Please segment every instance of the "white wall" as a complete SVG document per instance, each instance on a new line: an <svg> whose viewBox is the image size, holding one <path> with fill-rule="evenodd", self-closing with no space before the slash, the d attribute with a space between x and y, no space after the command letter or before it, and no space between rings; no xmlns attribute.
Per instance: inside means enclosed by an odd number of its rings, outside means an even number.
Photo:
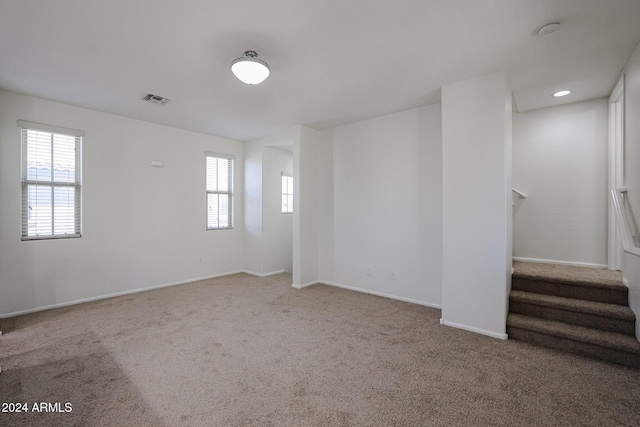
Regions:
<svg viewBox="0 0 640 427"><path fill-rule="evenodd" d="M628 189L628 194L636 224L640 225L640 102L640 45L637 46L624 71L626 75L625 80L625 165L626 185ZM629 305L640 320L640 257L630 254L625 254L623 265L624 278L629 287ZM640 321L636 321L636 337L640 337Z"/></svg>
<svg viewBox="0 0 640 427"><path fill-rule="evenodd" d="M243 188L243 148L240 142L157 125L7 92L0 91L0 291L0 315L25 311L149 287L233 272L242 270ZM16 122L20 119L86 131L83 146L83 233L82 238L36 241L20 241L20 131ZM235 169L235 230L206 231L205 151L233 154L236 158ZM164 161L164 168L150 168L151 159Z"/></svg>
<svg viewBox="0 0 640 427"><path fill-rule="evenodd" d="M335 211L334 196L334 150L333 129L325 131L325 140L317 154L317 160L320 166L318 171L319 189L319 204L318 231L319 235L318 240L319 250L318 259L319 277L325 284L334 279L334 246L335 242L334 235L335 231L334 220Z"/></svg>
<svg viewBox="0 0 640 427"><path fill-rule="evenodd" d="M320 194L321 278L323 282L367 292L439 307L441 302L441 200L442 194L441 163L441 125L440 104L401 112L334 128L332 148L317 155L323 162L319 172L321 181ZM390 278L393 270L397 278Z"/></svg>
<svg viewBox="0 0 640 427"><path fill-rule="evenodd" d="M276 172L278 181L282 170L292 171L293 154L289 152L286 160L277 155L277 147L285 147L292 150L293 144L293 135L298 133L297 128L291 128L279 133L244 143L245 174L244 179L245 184L244 199L244 270L249 273L262 276L284 271L292 271L292 226L286 226L292 219L282 218L273 214L274 208L280 209L280 183L274 181ZM277 237L282 233L290 233L285 236ZM274 191L277 184L278 191ZM271 178L265 181L265 177Z"/></svg>
<svg viewBox="0 0 640 427"><path fill-rule="evenodd" d="M265 143L259 141L247 142L244 145L244 213L243 248L243 262L244 270L259 275L263 273L262 242L262 152Z"/></svg>
<svg viewBox="0 0 640 427"><path fill-rule="evenodd" d="M265 147L263 151L262 184L263 254L263 269L265 273L283 271L292 272L293 266L292 250L293 242L293 231L292 214L283 214L281 204L282 184L281 177L282 172L293 174L293 153L275 148Z"/></svg>
<svg viewBox="0 0 640 427"><path fill-rule="evenodd" d="M293 285L298 288L317 283L319 279L319 244L320 203L320 166L321 153L326 150L330 144L330 131L321 132L302 126L298 126L293 140L294 178L293 248Z"/></svg>
<svg viewBox="0 0 640 427"><path fill-rule="evenodd" d="M542 260L592 264L603 266L607 264L607 167L608 101L603 98L538 110L513 115L513 185L528 196L517 209L514 216L514 256Z"/></svg>
<svg viewBox="0 0 640 427"><path fill-rule="evenodd" d="M511 94L504 71L442 87L443 201L443 248L442 319L444 324L500 338L506 338L506 320L511 273Z"/></svg>

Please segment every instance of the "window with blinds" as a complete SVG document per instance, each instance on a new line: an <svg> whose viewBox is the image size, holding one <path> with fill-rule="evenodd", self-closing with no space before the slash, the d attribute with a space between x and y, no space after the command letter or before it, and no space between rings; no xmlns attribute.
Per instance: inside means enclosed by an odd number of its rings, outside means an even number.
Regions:
<svg viewBox="0 0 640 427"><path fill-rule="evenodd" d="M21 227L22 240L81 237L81 200L82 196L81 171L81 148L84 132L22 121L17 124L22 128L21 134L22 154L22 167L21 182L22 186Z"/></svg>
<svg viewBox="0 0 640 427"><path fill-rule="evenodd" d="M284 172L282 172L282 213L293 213L293 179L292 175Z"/></svg>
<svg viewBox="0 0 640 427"><path fill-rule="evenodd" d="M234 157L212 153L206 153L206 183L207 205L207 229L229 229L233 228L233 181Z"/></svg>

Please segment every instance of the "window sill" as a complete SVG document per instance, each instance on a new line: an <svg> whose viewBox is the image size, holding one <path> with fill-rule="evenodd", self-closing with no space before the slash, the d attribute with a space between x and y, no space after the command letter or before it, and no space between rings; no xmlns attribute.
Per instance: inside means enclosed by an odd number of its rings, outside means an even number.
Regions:
<svg viewBox="0 0 640 427"><path fill-rule="evenodd" d="M79 238L83 236L80 234L75 234L73 235L69 235L47 236L22 236L21 239L23 241L47 240L69 239Z"/></svg>

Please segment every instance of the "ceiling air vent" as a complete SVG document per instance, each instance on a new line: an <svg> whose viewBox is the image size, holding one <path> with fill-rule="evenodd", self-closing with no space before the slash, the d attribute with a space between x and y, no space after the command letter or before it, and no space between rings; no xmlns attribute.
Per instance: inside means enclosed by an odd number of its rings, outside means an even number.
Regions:
<svg viewBox="0 0 640 427"><path fill-rule="evenodd" d="M171 101L169 98L166 98L158 95L150 94L145 94L147 95L143 96L142 100L161 105L164 105Z"/></svg>

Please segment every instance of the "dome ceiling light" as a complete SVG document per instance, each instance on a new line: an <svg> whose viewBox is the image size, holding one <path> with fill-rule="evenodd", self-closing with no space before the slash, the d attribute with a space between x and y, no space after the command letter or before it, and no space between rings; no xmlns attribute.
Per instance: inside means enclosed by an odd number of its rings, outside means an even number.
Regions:
<svg viewBox="0 0 640 427"><path fill-rule="evenodd" d="M249 50L244 52L244 56L233 60L231 65L231 69L235 76L241 81L246 84L253 85L263 82L270 74L270 69L268 64L264 61L258 58L258 54L254 51Z"/></svg>
<svg viewBox="0 0 640 427"><path fill-rule="evenodd" d="M554 97L562 97L570 94L572 92L569 90L561 90L563 91L559 91L553 94Z"/></svg>

